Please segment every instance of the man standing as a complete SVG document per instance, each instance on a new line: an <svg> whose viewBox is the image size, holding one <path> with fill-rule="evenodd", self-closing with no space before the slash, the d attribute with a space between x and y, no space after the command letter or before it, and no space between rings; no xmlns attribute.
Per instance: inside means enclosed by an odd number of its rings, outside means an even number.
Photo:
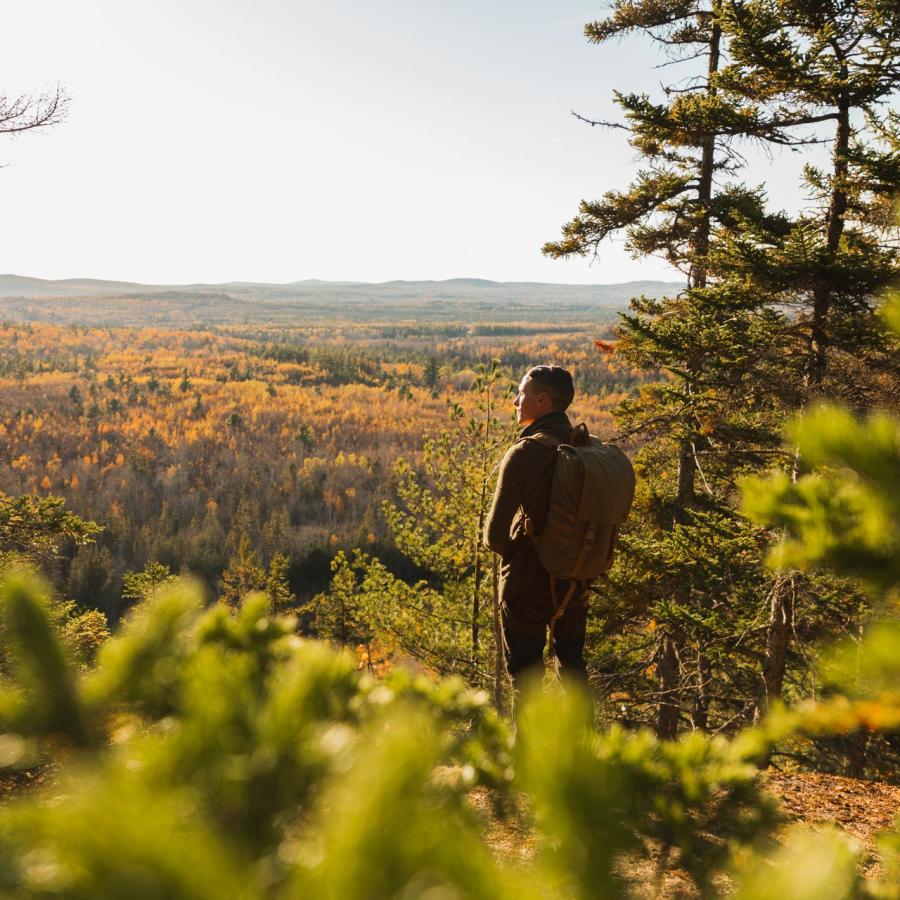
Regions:
<svg viewBox="0 0 900 900"><path fill-rule="evenodd" d="M523 429L502 460L496 490L484 530L484 543L501 557L499 590L507 652L507 666L517 693L524 680L542 677L547 630L555 611L549 574L542 566L529 533L540 535L547 520L556 454L555 443L569 443L573 429L566 412L575 394L571 373L558 366L538 366L529 370L520 383L515 401L517 421ZM554 625L553 633L556 652L563 674L582 683L587 681L584 650L587 609L586 599L579 590ZM539 435L554 439L541 441L527 439Z"/></svg>

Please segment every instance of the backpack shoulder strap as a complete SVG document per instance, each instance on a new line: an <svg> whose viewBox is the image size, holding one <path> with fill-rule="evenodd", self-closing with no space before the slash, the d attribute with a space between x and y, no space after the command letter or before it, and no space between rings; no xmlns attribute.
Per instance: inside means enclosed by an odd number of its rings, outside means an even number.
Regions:
<svg viewBox="0 0 900 900"><path fill-rule="evenodd" d="M548 433L537 432L539 433L518 438L517 443L531 442L551 449L557 449L560 444L565 442L561 439L556 437Z"/></svg>
<svg viewBox="0 0 900 900"><path fill-rule="evenodd" d="M591 436L586 424L581 423L573 428L568 439L563 439L546 432L538 432L533 435L520 437L516 443L530 441L555 450L563 443L575 447L587 447L591 445Z"/></svg>
<svg viewBox="0 0 900 900"><path fill-rule="evenodd" d="M514 445L519 444L532 443L553 451L555 457L555 452L564 441L563 440L548 433L540 432L530 435L518 438ZM525 532L537 546L540 538L534 532L534 522L525 515L524 526Z"/></svg>

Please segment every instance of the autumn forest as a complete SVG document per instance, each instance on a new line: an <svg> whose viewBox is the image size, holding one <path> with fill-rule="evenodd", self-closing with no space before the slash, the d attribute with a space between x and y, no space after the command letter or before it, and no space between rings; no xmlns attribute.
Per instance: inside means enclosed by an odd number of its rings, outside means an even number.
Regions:
<svg viewBox="0 0 900 900"><path fill-rule="evenodd" d="M610 116L575 113L592 137L628 142L630 174L614 173L611 152L566 222L547 222L543 260L590 263L618 244L637 265L661 260L677 281L577 286L483 280L152 285L0 275L0 895L36 897L261 898L699 898L873 900L900 897L900 119L900 5L890 0L613 0L583 36L603 48L633 40L652 53L653 92L609 84ZM569 369L577 392L568 416L629 456L637 480L628 520L587 518L584 461L573 510L548 495L565 535L585 529L564 576L571 581L602 531L616 543L577 598L587 604L586 685L547 641L543 682L537 638L516 632L498 557L482 541L501 460L517 433L512 397L529 367L548 362ZM60 124L68 98L57 90L0 99L0 133ZM525 643L534 653L533 681L508 677ZM559 382L526 400L556 417ZM516 539L530 562L539 539L530 521ZM624 456L583 434L578 452ZM485 221L511 223L508 209L485 212ZM415 226L434 210L420 198ZM788 177L799 201L781 196Z"/></svg>
<svg viewBox="0 0 900 900"><path fill-rule="evenodd" d="M212 593L219 591L222 574L245 536L263 566L277 554L288 556L290 590L300 602L327 585L330 559L338 548L364 547L391 556L379 503L390 494L392 473L400 457L416 462L424 440L449 425L448 402L471 407L478 364L503 359L508 388L535 359L561 360L575 371L580 392L575 412L603 435L614 430L609 409L646 376L603 354L592 341L609 327L531 325L512 328L514 339L500 327L365 325L337 321L309 328L231 329L202 332L5 323L0 329L0 395L3 405L2 448L7 459L0 488L9 495L32 493L65 497L68 509L104 527L93 543L65 549L55 564L57 587L82 605L102 609L114 624L123 615L122 575L154 562L203 577ZM510 397L503 414L513 415Z"/></svg>

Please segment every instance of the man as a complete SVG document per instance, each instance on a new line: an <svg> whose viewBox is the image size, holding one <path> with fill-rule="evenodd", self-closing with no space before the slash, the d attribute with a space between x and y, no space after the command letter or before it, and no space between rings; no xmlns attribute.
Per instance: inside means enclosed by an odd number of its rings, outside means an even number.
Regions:
<svg viewBox="0 0 900 900"><path fill-rule="evenodd" d="M532 533L541 534L547 518L553 474L557 453L552 445L526 439L534 435L546 435L567 444L572 436L572 425L566 412L575 394L571 373L558 366L537 366L528 371L519 385L515 403L517 421L523 429L502 460L493 503L484 528L483 542L502 558L499 589L507 651L507 666L517 692L525 681L543 674L543 655L548 627L555 611L548 573L539 561L536 549L526 531L526 519L530 520ZM584 652L587 600L578 592L553 627L556 653L564 675L583 683L587 680Z"/></svg>

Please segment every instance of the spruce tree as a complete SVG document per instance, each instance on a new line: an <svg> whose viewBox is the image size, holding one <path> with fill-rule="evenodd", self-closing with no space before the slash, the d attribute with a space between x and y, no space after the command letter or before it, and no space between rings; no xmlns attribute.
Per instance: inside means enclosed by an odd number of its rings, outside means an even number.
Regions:
<svg viewBox="0 0 900 900"><path fill-rule="evenodd" d="M55 496L40 497L35 495L12 497L0 492L0 565L7 559L12 557L23 558L46 565L58 556L63 545L69 543L80 546L93 542L94 537L104 529L98 523L82 519L66 509L64 498Z"/></svg>
<svg viewBox="0 0 900 900"><path fill-rule="evenodd" d="M792 322L798 344L807 351L800 355L806 397L832 393L837 386L825 384L828 369L842 350L858 356L883 334L872 317L880 292L898 275L895 233L890 214L891 202L900 188L900 146L897 115L886 109L900 80L900 6L883 0L836 2L784 0L746 0L726 5L727 28L735 35L730 47L733 61L720 75L720 82L730 93L765 101L772 124L795 131L800 127L820 126L820 131L806 139L831 144L825 167L806 166L805 180L813 205L782 235L747 233L741 245L746 275L758 286L798 311Z"/></svg>
<svg viewBox="0 0 900 900"><path fill-rule="evenodd" d="M596 43L637 31L659 42L673 60L705 60L704 72L665 88L663 103L642 95L616 93L624 123L592 123L626 130L645 164L627 191L610 191L597 202L584 202L560 240L544 247L548 255L595 254L608 236L623 230L634 256L660 255L685 274L686 289L675 297L634 299L619 328L616 351L634 365L663 375L617 409L623 436L638 435L644 445L637 459L644 486L636 509L639 525L624 539L625 561L605 592L608 631L644 612L654 653L640 655L647 634L624 645L607 638L598 655L610 686L649 689L634 672L657 677L658 732L669 737L685 715L695 728L709 725L710 703L719 703L719 713L740 720L782 692L793 634L810 637L851 622L863 604L858 594L827 577L785 572L769 578L759 566L765 543L778 535L760 533L732 509L737 477L777 460L795 473L804 460L778 444L777 433L785 415L823 393L863 405L886 400L897 383L897 357L873 316L879 289L897 273L896 247L890 241L890 199L900 188L897 116L882 110L900 75L900 11L895 2L797 2L793 0L619 1L608 18L587 27L587 36ZM795 218L767 211L764 192L738 183L741 139L796 148L819 144L825 127L833 127L828 167L804 171L815 206ZM768 605L769 621L764 634L751 621L762 601ZM806 621L798 627L795 605L804 607Z"/></svg>
<svg viewBox="0 0 900 900"><path fill-rule="evenodd" d="M624 231L634 256L660 255L685 274L685 291L663 299L635 298L619 326L616 352L641 369L663 371L665 376L617 409L623 435L641 435L647 443L637 460L643 485L636 511L639 524L624 541L626 579L613 576L607 598L626 622L643 610L653 634L652 653L617 666L656 677L657 733L672 738L684 713L697 728L708 726L716 645L740 627L746 585L759 585L746 569L759 570L752 529L729 506L735 468L755 464L776 451L781 411L758 402L763 385L750 376L764 370L772 378L779 365L779 315L717 270L721 232L747 220L763 231L786 229L784 218L766 214L763 195L736 182L741 160L734 147L736 139L766 131L766 120L753 100L721 92L718 81L725 41L720 2L620 2L609 17L586 28L587 37L597 43L638 30L663 45L674 61L704 61L703 69L684 81L668 85L659 104L645 95L615 93L626 123L595 123L625 129L646 164L626 191L609 191L597 202L582 202L579 215L564 227L562 240L544 245L550 256L597 253L601 243L616 232ZM618 655L608 646L601 657ZM654 690L646 681L638 690ZM782 137L773 125L772 139Z"/></svg>
<svg viewBox="0 0 900 900"><path fill-rule="evenodd" d="M123 584L122 599L130 606L144 601L153 593L161 588L173 585L177 579L168 566L150 559L140 572L126 572L123 576Z"/></svg>
<svg viewBox="0 0 900 900"><path fill-rule="evenodd" d="M720 84L730 93L764 103L771 123L797 141L823 141L830 147L823 167L806 166L804 179L813 204L781 233L749 226L731 235L727 251L733 275L773 306L790 311L784 331L789 376L781 385L782 397L801 410L812 400L823 397L843 399L857 408L889 402L891 385L897 388L900 363L875 315L880 293L900 272L890 206L900 189L900 135L897 115L886 109L900 78L900 9L895 2L826 2L803 0L748 0L726 4L723 13L733 62L720 73ZM797 628L798 600L805 600L807 618L823 603L820 588L794 573L785 572L772 595L759 707L781 694L791 641ZM805 463L798 452L792 466L794 478Z"/></svg>
<svg viewBox="0 0 900 900"><path fill-rule="evenodd" d="M275 553L271 558L265 582L265 591L269 597L274 611L278 613L284 613L296 606L296 598L291 589L289 578L289 573L291 561L289 557L282 553Z"/></svg>
<svg viewBox="0 0 900 900"><path fill-rule="evenodd" d="M239 542L237 554L230 560L221 578L220 598L222 602L234 606L238 606L248 593L266 590L267 584L266 572L257 554L252 548L247 534L242 534Z"/></svg>

